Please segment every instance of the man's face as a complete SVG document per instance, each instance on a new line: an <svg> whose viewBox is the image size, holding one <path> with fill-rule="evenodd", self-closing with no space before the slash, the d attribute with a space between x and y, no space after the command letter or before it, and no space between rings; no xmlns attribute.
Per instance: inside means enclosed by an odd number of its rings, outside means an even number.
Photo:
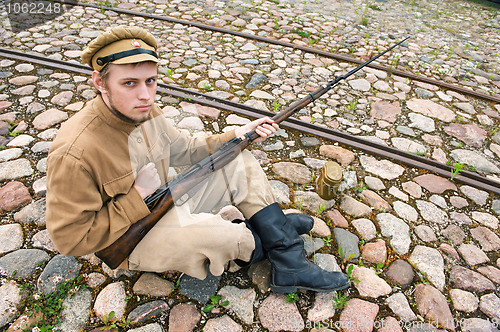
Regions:
<svg viewBox="0 0 500 332"><path fill-rule="evenodd" d="M104 82L98 73L94 71L93 78L95 86L101 93L103 100L113 113L123 120L133 123L141 123L148 120L155 97L157 86L157 64L153 62L144 62L135 64L110 64L109 73Z"/></svg>

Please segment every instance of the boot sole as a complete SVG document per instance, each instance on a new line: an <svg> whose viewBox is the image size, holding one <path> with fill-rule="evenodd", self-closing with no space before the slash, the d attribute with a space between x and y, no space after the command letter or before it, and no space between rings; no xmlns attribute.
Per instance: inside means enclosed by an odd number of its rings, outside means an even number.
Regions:
<svg viewBox="0 0 500 332"><path fill-rule="evenodd" d="M328 292L346 289L347 288L351 285L350 281L349 283L339 286L326 289L322 288L305 287L297 286L284 286L270 285L271 291L274 292L284 294L292 293L297 292L298 289L308 290L318 292Z"/></svg>

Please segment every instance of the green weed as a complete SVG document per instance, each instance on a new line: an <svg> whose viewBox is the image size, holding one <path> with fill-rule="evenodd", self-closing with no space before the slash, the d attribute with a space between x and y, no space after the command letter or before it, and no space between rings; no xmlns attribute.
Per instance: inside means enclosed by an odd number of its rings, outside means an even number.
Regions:
<svg viewBox="0 0 500 332"><path fill-rule="evenodd" d="M448 160L447 165L452 165L451 174L450 179L452 180L456 178L462 171L467 169L467 165L459 162L454 164L453 164L449 161Z"/></svg>
<svg viewBox="0 0 500 332"><path fill-rule="evenodd" d="M293 32L291 33L295 33L304 38L308 38L312 33L307 31L299 30L295 29L291 31Z"/></svg>
<svg viewBox="0 0 500 332"><path fill-rule="evenodd" d="M368 5L367 6L367 7L373 9L371 10L382 11L382 10L378 5L374 4L370 4Z"/></svg>
<svg viewBox="0 0 500 332"><path fill-rule="evenodd" d="M295 204L295 208L300 211L302 211L304 202L304 199L298 199L300 200L296 200Z"/></svg>
<svg viewBox="0 0 500 332"><path fill-rule="evenodd" d="M57 286L55 291L45 294L41 294L37 293L32 285L23 285L20 287L24 290L28 290L31 295L26 299L23 302L24 311L27 312L29 316L37 314L41 314L43 317L30 326L30 330L49 331L55 330L57 326L61 324L62 317L61 313L64 308L63 301L76 293L81 289L88 287L83 284L83 276L78 276L77 278L65 281Z"/></svg>
<svg viewBox="0 0 500 332"><path fill-rule="evenodd" d="M113 319L116 312L112 311L106 316L104 316L103 321L105 325L106 326L100 327L101 332L103 330L109 330L121 328L126 328L130 323L130 319L123 316L121 320L119 320Z"/></svg>
<svg viewBox="0 0 500 332"><path fill-rule="evenodd" d="M166 74L167 77L172 79L173 75L173 73L171 69L167 69Z"/></svg>
<svg viewBox="0 0 500 332"><path fill-rule="evenodd" d="M400 60L400 54L395 54L393 55L392 66L394 68L396 68Z"/></svg>
<svg viewBox="0 0 500 332"><path fill-rule="evenodd" d="M425 277L425 273L423 272L421 273L417 273L417 274L419 277L422 283L428 285L431 283L429 282L424 279Z"/></svg>
<svg viewBox="0 0 500 332"><path fill-rule="evenodd" d="M278 113L279 109L281 108L281 104L276 100L274 101L273 101L272 105L271 105L274 112L277 113Z"/></svg>
<svg viewBox="0 0 500 332"><path fill-rule="evenodd" d="M420 156L425 156L426 154L427 153L420 151L418 148L415 152L411 152L414 154Z"/></svg>
<svg viewBox="0 0 500 332"><path fill-rule="evenodd" d="M101 9L100 10L103 15L105 11L105 9L104 7L112 7L112 4L108 1L97 1L96 4L101 6Z"/></svg>
<svg viewBox="0 0 500 332"><path fill-rule="evenodd" d="M333 240L331 237L331 235L326 236L328 237L323 238L323 242L324 241L326 246L329 247L330 247Z"/></svg>
<svg viewBox="0 0 500 332"><path fill-rule="evenodd" d="M357 100L353 100L351 101L350 102L350 103L348 107L348 110L353 111L356 109L358 101Z"/></svg>
<svg viewBox="0 0 500 332"><path fill-rule="evenodd" d="M213 88L210 83L206 82L204 84L204 89L208 91L212 91L213 89Z"/></svg>
<svg viewBox="0 0 500 332"><path fill-rule="evenodd" d="M318 207L315 212L317 213L315 214L319 216L325 209L326 211L326 205L324 203L320 203L318 206Z"/></svg>
<svg viewBox="0 0 500 332"><path fill-rule="evenodd" d="M335 309L340 309L344 308L349 299L350 298L346 295L341 295L341 294L337 292L335 296L334 295L333 300L335 303L334 305Z"/></svg>
<svg viewBox="0 0 500 332"><path fill-rule="evenodd" d="M362 181L360 181L357 189L358 192L361 192L368 189L367 185Z"/></svg>
<svg viewBox="0 0 500 332"><path fill-rule="evenodd" d="M285 298L287 302L293 303L297 301L299 297L298 294L294 292L295 293L288 293Z"/></svg>
<svg viewBox="0 0 500 332"><path fill-rule="evenodd" d="M345 263L355 257L355 253L350 253L345 259L343 258L344 256L343 248L340 246L339 245L338 250L339 255L342 259L342 262Z"/></svg>
<svg viewBox="0 0 500 332"><path fill-rule="evenodd" d="M213 308L226 306L229 305L229 301L225 300L227 301L220 302L221 298L221 296L219 295L210 295L210 297L211 303L207 305L203 308L203 312L207 313L211 311Z"/></svg>
<svg viewBox="0 0 500 332"><path fill-rule="evenodd" d="M352 264L350 264L347 269L347 276L352 283L358 283L361 281L357 279L354 279L353 275L352 277L353 268L354 270L354 265Z"/></svg>

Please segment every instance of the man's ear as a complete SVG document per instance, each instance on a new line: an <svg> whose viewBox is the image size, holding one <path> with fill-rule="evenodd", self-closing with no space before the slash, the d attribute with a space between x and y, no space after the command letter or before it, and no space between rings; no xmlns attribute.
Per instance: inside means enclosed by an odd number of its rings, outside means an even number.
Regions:
<svg viewBox="0 0 500 332"><path fill-rule="evenodd" d="M101 94L106 94L107 92L104 82L102 78L102 77L98 71L93 71L92 76L92 80L95 87Z"/></svg>

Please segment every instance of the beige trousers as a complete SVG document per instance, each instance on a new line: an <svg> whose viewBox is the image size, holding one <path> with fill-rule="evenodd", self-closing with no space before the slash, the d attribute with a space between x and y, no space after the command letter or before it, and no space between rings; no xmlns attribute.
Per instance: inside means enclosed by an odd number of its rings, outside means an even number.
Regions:
<svg viewBox="0 0 500 332"><path fill-rule="evenodd" d="M229 204L235 205L247 219L263 208L275 202L270 185L264 172L251 153L245 150L234 160L227 165L221 170L215 172L194 189L194 193L187 202L170 209L137 246L129 257L129 270L135 270L157 272L164 272L170 270L175 270L183 272L193 277L204 279L209 269L213 275L221 275L228 261L238 259L249 261L255 246L253 236L244 223L232 223L215 214L223 207Z"/></svg>

